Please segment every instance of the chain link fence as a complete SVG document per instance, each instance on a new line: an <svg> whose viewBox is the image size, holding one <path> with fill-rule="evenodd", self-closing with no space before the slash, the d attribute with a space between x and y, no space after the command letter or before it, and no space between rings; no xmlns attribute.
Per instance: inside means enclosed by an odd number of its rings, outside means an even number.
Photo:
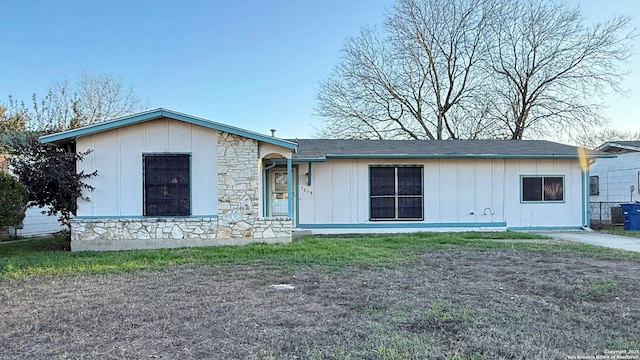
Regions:
<svg viewBox="0 0 640 360"><path fill-rule="evenodd" d="M590 210L590 216L592 224L603 225L612 225L623 224L623 219L622 212L620 206L620 202L590 202L589 206Z"/></svg>

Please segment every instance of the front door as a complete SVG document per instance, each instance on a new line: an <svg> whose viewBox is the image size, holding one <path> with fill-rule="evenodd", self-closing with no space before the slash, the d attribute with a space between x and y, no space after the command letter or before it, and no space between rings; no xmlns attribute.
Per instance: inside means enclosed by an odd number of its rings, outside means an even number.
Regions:
<svg viewBox="0 0 640 360"><path fill-rule="evenodd" d="M271 216L288 216L289 213L288 208L288 195L287 170L271 170L270 183L271 194L270 198L271 208Z"/></svg>

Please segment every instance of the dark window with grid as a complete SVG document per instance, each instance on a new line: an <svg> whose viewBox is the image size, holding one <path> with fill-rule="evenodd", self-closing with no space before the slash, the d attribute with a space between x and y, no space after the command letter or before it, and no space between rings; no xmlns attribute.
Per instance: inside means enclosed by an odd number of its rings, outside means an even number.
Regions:
<svg viewBox="0 0 640 360"><path fill-rule="evenodd" d="M173 155L169 154L165 155L144 155L144 216L186 216L190 215L190 155L178 154Z"/></svg>
<svg viewBox="0 0 640 360"><path fill-rule="evenodd" d="M370 220L423 220L423 171L422 167L414 166L376 166L370 168Z"/></svg>
<svg viewBox="0 0 640 360"><path fill-rule="evenodd" d="M522 184L522 202L560 202L564 201L564 177L560 176L524 176L521 178Z"/></svg>
<svg viewBox="0 0 640 360"><path fill-rule="evenodd" d="M599 177L597 176L590 176L590 187L589 194L592 195L599 195Z"/></svg>

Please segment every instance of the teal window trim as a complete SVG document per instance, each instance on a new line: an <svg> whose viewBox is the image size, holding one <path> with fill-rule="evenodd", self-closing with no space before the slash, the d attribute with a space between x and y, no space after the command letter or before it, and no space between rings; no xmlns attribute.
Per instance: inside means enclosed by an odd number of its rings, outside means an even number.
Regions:
<svg viewBox="0 0 640 360"><path fill-rule="evenodd" d="M196 219L203 218L212 219L216 219L219 217L217 215L197 214L187 216L155 216L133 215L112 215L82 216L76 216L72 219L84 220L101 219L133 219L140 220L163 219L170 219L171 221L183 219Z"/></svg>
<svg viewBox="0 0 640 360"><path fill-rule="evenodd" d="M565 175L553 174L529 174L525 175L520 175L519 182L519 199L521 204L562 204L566 202L566 180ZM543 188L544 186L544 178L558 177L562 178L562 200L544 200L544 188L542 190L542 194L543 200L539 201L527 201L523 200L524 196L523 179L526 178L542 178L542 182Z"/></svg>
<svg viewBox="0 0 640 360"><path fill-rule="evenodd" d="M192 152L186 152L166 151L158 151L156 152L142 152L142 155L187 155L191 156L192 154Z"/></svg>

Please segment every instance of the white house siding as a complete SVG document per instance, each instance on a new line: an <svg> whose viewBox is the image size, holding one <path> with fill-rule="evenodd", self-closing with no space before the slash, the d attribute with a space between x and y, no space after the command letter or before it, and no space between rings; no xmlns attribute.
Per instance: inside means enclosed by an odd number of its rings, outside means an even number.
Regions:
<svg viewBox="0 0 640 360"><path fill-rule="evenodd" d="M423 224L425 230L488 229L565 227L578 227L582 225L582 175L577 161L569 160L454 159L402 159L374 160L370 159L336 160L330 159L325 162L311 163L311 185L307 185L308 163L299 164L299 198L298 224L301 229L310 229L315 233L340 232L404 231L419 230ZM422 165L424 170L424 221L400 222L369 221L369 169L370 165ZM560 203L520 203L520 175L549 175L564 176L565 201ZM393 224L390 228L384 229L381 224Z"/></svg>
<svg viewBox="0 0 640 360"><path fill-rule="evenodd" d="M617 158L607 158L597 159L590 169L590 176L598 176L599 180L599 195L590 195L590 201L595 202L612 202L623 203L640 200L640 181L639 177L640 167L640 152L616 154ZM633 184L634 188L633 197L630 188Z"/></svg>
<svg viewBox="0 0 640 360"><path fill-rule="evenodd" d="M259 141L171 119L159 119L78 138L77 151L93 150L77 168L88 173L98 169L98 175L88 181L96 190L85 193L91 200L78 200L78 215L71 223L72 238L71 245L72 251L138 249L237 244L245 244L251 242L291 242L292 218L259 218L259 185L261 180L258 153ZM191 153L191 216L159 218L143 216L143 155L154 153ZM277 148L282 154L287 149Z"/></svg>
<svg viewBox="0 0 640 360"><path fill-rule="evenodd" d="M79 138L77 142L77 151L93 150L83 161L78 163L78 171L89 173L98 170L98 175L86 181L96 189L83 192L90 200L79 200L77 216L81 217L104 216L143 216L143 163L142 154L165 153L191 153L191 167L192 215L197 216L211 216L217 214L218 198L218 182L211 179L217 179L217 131L170 119L159 119Z"/></svg>
<svg viewBox="0 0 640 360"><path fill-rule="evenodd" d="M507 226L511 228L546 227L552 228L575 227L580 227L583 223L582 178L582 173L577 160L548 160L505 160L505 169L504 213ZM520 203L520 179L521 175L537 175L564 176L564 202L556 203Z"/></svg>

